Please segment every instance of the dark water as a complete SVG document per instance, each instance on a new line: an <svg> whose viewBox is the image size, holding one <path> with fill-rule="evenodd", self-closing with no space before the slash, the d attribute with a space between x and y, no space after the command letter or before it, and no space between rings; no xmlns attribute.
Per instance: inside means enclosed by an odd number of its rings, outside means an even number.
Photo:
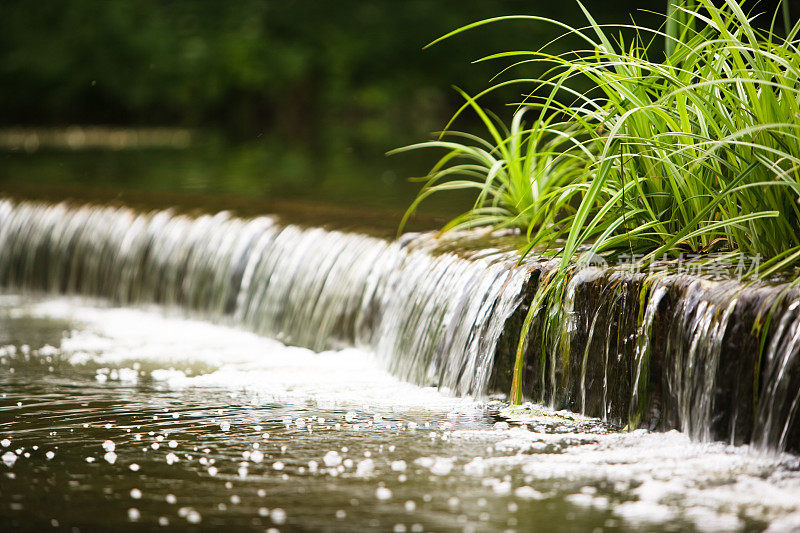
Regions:
<svg viewBox="0 0 800 533"><path fill-rule="evenodd" d="M376 154L365 157L349 153L332 156L288 148L283 144L267 140L230 143L206 133L187 148L179 149L71 150L43 149L33 152L0 150L0 196L61 201L65 199L100 202L116 201L147 208L187 207L215 211L232 208L240 215L279 214L294 222L317 225L331 224L394 235L403 213L421 187L421 183L409 181L409 177L424 174L434 154L391 158ZM411 222L410 229L432 229L471 206L472 198L455 192L444 196L435 195L421 205L418 217Z"/></svg>
<svg viewBox="0 0 800 533"><path fill-rule="evenodd" d="M449 397L429 388L413 387L388 376L370 354L351 349L317 354L228 327L189 320L161 309L119 309L97 301L5 295L0 300L0 454L0 522L3 530L142 530L154 528L189 530L296 531L729 531L752 530L791 531L800 516L800 477L795 456L766 456L742 447L693 443L681 433L617 432L595 420L540 411L522 426L496 424L496 405Z"/></svg>

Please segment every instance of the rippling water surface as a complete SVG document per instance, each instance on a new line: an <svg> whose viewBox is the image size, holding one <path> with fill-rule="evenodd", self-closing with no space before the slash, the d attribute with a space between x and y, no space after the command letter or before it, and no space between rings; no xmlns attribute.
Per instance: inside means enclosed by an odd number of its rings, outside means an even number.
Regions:
<svg viewBox="0 0 800 533"><path fill-rule="evenodd" d="M744 447L693 443L681 433L619 432L592 419L538 410L524 425L496 422L497 405L450 397L437 391L405 384L388 375L371 354L351 349L317 354L232 328L187 319L160 309L119 309L94 301L4 295L0 299L0 520L3 529L51 529L71 531L165 529L287 531L614 531L626 530L793 531L800 527L800 476L797 457L761 455Z"/></svg>

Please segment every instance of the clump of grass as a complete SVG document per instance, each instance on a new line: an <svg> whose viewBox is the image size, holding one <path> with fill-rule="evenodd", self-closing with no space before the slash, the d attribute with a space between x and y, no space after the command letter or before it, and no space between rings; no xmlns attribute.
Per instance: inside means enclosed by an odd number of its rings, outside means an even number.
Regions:
<svg viewBox="0 0 800 533"><path fill-rule="evenodd" d="M574 124L555 122L552 117L536 116L528 126L524 117L537 114L535 105L519 107L508 127L498 118L485 110L468 94L456 89L480 118L489 135L487 140L466 132L445 131L438 140L421 143L393 150L390 154L425 148L444 149L445 153L422 180L425 184L401 221L400 231L422 201L432 194L458 189L475 189L476 198L473 208L449 222L443 229L463 229L487 226L496 229L514 227L524 229L530 241L538 239L541 232L565 231L564 218L575 212L569 201L585 186L586 176L584 169L591 154L579 139L579 127Z"/></svg>
<svg viewBox="0 0 800 533"><path fill-rule="evenodd" d="M474 208L454 220L445 229L481 225L493 228L517 227L529 237L525 253L534 248L556 250L562 257L560 274L551 283L562 284L570 266L581 254L617 256L622 253L641 257L641 265L684 253L724 252L730 257L755 256L766 259L760 272L763 278L800 263L800 56L797 24L780 37L775 31L776 11L768 30L759 30L737 0L725 0L717 6L709 0L674 1L667 13L667 33L630 24L609 28L600 26L579 1L588 22L586 28L574 28L546 18L516 15L485 20L457 29L435 42L484 24L519 19L556 24L588 45L582 50L556 56L545 49L494 54L482 60L512 59L515 63L501 71L502 76L531 62L548 67L541 78L513 78L496 82L475 98L468 97L456 116L470 108L477 112L491 134L488 142L472 134L455 133L460 142L434 141L402 149L436 147L448 150L428 175L427 183L407 215L430 193L469 187L478 191ZM515 83L530 86L507 131L477 104L480 95ZM666 59L652 59L653 41L666 38ZM524 128L521 117L526 112L533 115L532 125ZM579 90L589 82L589 91ZM633 35L627 42L621 35Z"/></svg>

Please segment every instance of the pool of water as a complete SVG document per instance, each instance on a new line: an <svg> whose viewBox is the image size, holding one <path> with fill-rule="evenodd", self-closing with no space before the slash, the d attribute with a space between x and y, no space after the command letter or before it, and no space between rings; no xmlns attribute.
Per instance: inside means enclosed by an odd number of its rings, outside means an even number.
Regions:
<svg viewBox="0 0 800 533"><path fill-rule="evenodd" d="M394 237L403 214L421 188L421 184L406 179L421 174L434 160L418 155L390 158L384 156L331 158L303 151L296 152L274 139L247 143L227 143L208 134L184 149L74 150L45 149L33 152L0 150L0 196L59 202L65 200L100 203L119 202L144 209L183 208L209 211L232 210L243 216L275 214L289 222L381 233ZM448 195L433 195L421 204L406 230L438 229L448 220L472 206L474 200L468 192L451 191Z"/></svg>
<svg viewBox="0 0 800 533"><path fill-rule="evenodd" d="M774 455L718 443L694 443L681 433L622 432L597 420L536 408L525 423L510 424L498 419L499 403L454 398L441 391L409 385L389 376L371 354L354 349L318 353L292 347L222 324L213 324L160 308L115 308L102 301L5 294L0 301L0 530L49 528L67 531L151 529L273 531L618 531L793 531L800 526L800 461L793 455Z"/></svg>

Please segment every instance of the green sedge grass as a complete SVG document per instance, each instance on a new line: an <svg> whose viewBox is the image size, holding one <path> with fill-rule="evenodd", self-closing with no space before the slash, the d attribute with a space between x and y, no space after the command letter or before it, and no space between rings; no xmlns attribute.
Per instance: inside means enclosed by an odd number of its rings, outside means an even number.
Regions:
<svg viewBox="0 0 800 533"><path fill-rule="evenodd" d="M760 274L765 278L800 264L800 56L797 24L781 37L774 32L775 16L769 30L758 30L737 0L726 0L718 6L708 0L693 0L669 7L665 32L632 24L601 27L579 1L588 25L578 29L554 20L531 16L498 17L463 26L430 44L488 23L519 20L553 24L578 37L587 48L558 56L545 49L507 52L481 58L485 61L512 60L485 91L465 100L444 133L460 114L471 108L479 115L490 134L489 140L465 133L455 134L461 142L430 141L399 150L439 147L448 150L428 174L427 183L406 216L430 193L472 187L478 192L473 209L452 221L444 230L479 226L519 228L529 238L523 256L533 248L555 250L562 258L560 270L548 283L536 305L559 306L557 295L571 266L583 255L638 255L643 268L655 260L687 253L719 252L729 257L755 256L766 260ZM482 95L510 85L529 86L508 130L477 103ZM532 63L547 65L545 74L537 78L500 78ZM650 59L653 41L665 38L667 55L663 60ZM520 399L519 372L515 371L512 401ZM525 341L521 338L515 369L521 369ZM533 118L530 126L521 126L524 113ZM529 327L535 305L525 323Z"/></svg>

